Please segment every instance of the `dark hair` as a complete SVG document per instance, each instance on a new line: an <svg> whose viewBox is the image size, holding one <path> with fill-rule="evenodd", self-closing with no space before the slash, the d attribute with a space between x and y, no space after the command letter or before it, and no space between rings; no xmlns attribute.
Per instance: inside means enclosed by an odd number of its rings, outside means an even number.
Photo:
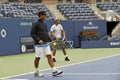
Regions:
<svg viewBox="0 0 120 80"><path fill-rule="evenodd" d="M38 12L38 17L40 17L40 16L45 14L47 12L42 10Z"/></svg>

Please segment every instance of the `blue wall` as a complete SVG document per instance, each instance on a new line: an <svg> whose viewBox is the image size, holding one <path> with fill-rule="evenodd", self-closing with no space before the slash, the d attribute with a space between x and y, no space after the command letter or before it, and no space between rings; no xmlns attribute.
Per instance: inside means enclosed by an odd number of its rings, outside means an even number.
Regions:
<svg viewBox="0 0 120 80"><path fill-rule="evenodd" d="M36 21L32 19L18 19L4 18L0 18L0 55L15 54L21 53L21 45L20 40L21 42L21 37L30 37L30 31L32 26L32 22ZM61 23L62 24L64 29L65 29L67 37L67 40L71 40L74 41L74 47L80 47L81 45L80 40L78 36L80 32L81 31L87 29L85 28L97 27L96 29L99 33L99 39L101 39L105 34L106 36L106 21L102 20L95 20L75 21L66 20L62 20ZM53 25L54 21L55 20L46 20L45 22L47 23L48 29L49 30L51 29L49 28ZM87 46L89 43L83 42L82 45L83 48ZM83 46L84 43L86 46Z"/></svg>
<svg viewBox="0 0 120 80"><path fill-rule="evenodd" d="M74 41L74 34L75 30L74 32L74 26L73 21L61 21L61 23L66 32L67 40L69 41L70 40Z"/></svg>
<svg viewBox="0 0 120 80"><path fill-rule="evenodd" d="M2 54L6 54L19 53L20 52L19 49L20 45L19 41L19 37L20 35L18 31L18 25L15 24L17 24L16 20L12 19L0 19L0 30L1 34L0 39L0 56ZM3 34L4 37L2 37ZM3 33L2 31L3 29Z"/></svg>
<svg viewBox="0 0 120 80"><path fill-rule="evenodd" d="M112 48L115 47L113 48L120 47L120 40L111 40L109 41L106 40L102 41L82 41L81 44L81 48Z"/></svg>

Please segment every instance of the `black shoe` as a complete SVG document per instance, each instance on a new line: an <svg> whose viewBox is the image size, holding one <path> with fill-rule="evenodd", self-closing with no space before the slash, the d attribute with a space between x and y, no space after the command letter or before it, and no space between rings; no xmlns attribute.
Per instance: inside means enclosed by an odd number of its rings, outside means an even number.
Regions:
<svg viewBox="0 0 120 80"><path fill-rule="evenodd" d="M65 61L69 61L71 60L67 57L66 56Z"/></svg>
<svg viewBox="0 0 120 80"><path fill-rule="evenodd" d="M59 75L63 73L63 72L64 71L58 70L52 73L53 75L54 76L55 76Z"/></svg>
<svg viewBox="0 0 120 80"><path fill-rule="evenodd" d="M56 60L57 59L53 58L53 62L56 62Z"/></svg>

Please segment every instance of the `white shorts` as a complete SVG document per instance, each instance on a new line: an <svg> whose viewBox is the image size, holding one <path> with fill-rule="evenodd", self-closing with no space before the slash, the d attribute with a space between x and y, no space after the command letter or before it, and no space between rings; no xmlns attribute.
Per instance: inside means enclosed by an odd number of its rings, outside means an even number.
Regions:
<svg viewBox="0 0 120 80"><path fill-rule="evenodd" d="M47 55L51 55L51 53L50 46L43 46L45 47L37 46L36 44L35 49L35 56L38 57L42 57Z"/></svg>

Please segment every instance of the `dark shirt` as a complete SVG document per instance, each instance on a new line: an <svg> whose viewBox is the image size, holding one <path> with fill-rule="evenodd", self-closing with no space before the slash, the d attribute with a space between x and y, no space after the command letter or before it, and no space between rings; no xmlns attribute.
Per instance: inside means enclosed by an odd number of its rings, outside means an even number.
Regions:
<svg viewBox="0 0 120 80"><path fill-rule="evenodd" d="M41 40L44 42L50 42L51 40L49 35L48 32L47 26L44 22L44 21L39 19L37 22L33 23L31 31L31 35L35 42L35 44L40 44L38 43L40 39Z"/></svg>

